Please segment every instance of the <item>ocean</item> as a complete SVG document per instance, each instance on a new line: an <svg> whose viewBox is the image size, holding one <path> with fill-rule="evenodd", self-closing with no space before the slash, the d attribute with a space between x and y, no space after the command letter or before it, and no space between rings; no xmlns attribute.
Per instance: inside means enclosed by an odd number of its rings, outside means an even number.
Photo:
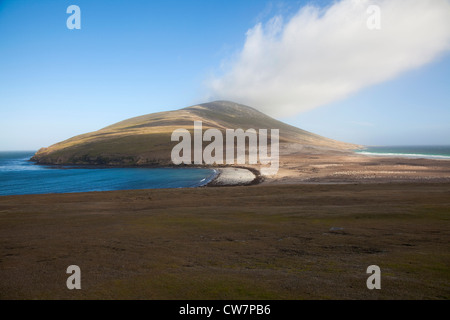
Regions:
<svg viewBox="0 0 450 320"><path fill-rule="evenodd" d="M359 153L374 156L406 157L409 158L420 158L435 159L450 160L450 146L375 146L373 147L368 147L363 150L358 150L355 152Z"/></svg>
<svg viewBox="0 0 450 320"><path fill-rule="evenodd" d="M215 170L199 168L78 168L71 166L51 166L37 165L32 162L28 161L34 153L33 151L15 152L0 152L0 195L46 194L53 193L66 193L121 190L162 188L177 188L198 187L206 184L214 178L216 174Z"/></svg>

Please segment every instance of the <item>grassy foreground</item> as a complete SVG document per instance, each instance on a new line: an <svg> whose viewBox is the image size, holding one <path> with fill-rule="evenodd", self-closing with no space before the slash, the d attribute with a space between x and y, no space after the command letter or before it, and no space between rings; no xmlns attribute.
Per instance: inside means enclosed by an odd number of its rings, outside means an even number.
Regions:
<svg viewBox="0 0 450 320"><path fill-rule="evenodd" d="M74 194L17 196L0 197L0 299L283 299L450 299L450 184L405 183L400 184L326 185L263 185L244 187L122 191ZM66 268L73 264L80 266L82 289L69 291L66 287ZM381 267L381 290L367 290L366 285L366 267L374 264Z"/></svg>

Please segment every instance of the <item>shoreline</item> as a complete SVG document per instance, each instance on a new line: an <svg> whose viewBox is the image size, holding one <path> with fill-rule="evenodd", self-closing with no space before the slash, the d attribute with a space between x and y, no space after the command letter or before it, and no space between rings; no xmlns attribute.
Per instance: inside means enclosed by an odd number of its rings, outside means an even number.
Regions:
<svg viewBox="0 0 450 320"><path fill-rule="evenodd" d="M30 159L26 161L32 162L34 165L43 166L47 166L53 168L86 169L101 169L124 168L139 168L158 169L165 168L178 169L189 168L210 169L214 171L212 175L204 179L207 181L194 187L238 186L243 186L260 184L265 180L258 169L241 166L231 166L189 165L140 165L120 166L108 165L60 164L40 164L33 160Z"/></svg>
<svg viewBox="0 0 450 320"><path fill-rule="evenodd" d="M88 168L98 169L105 168L166 168L179 169L188 168L211 169L212 173L199 182L187 188L220 187L228 186L232 187L256 185L314 184L372 184L401 182L422 183L443 183L450 182L450 162L445 159L431 159L387 156L374 156L356 152L339 152L289 144L281 147L279 170L275 176L262 176L257 165L215 165L175 165L171 164L131 165L75 164L41 164L31 160L27 160L35 165L41 165L53 168Z"/></svg>
<svg viewBox="0 0 450 320"><path fill-rule="evenodd" d="M438 155L415 154L411 154L389 153L385 153L367 152L364 151L360 152L354 152L357 154L370 157L383 157L387 158L404 159L414 159L433 160L437 160L450 161L450 156Z"/></svg>
<svg viewBox="0 0 450 320"><path fill-rule="evenodd" d="M216 176L204 186L209 187L239 186L244 186L260 184L265 180L258 170L252 168L240 167L224 167L222 168L218 168L212 169L218 172Z"/></svg>

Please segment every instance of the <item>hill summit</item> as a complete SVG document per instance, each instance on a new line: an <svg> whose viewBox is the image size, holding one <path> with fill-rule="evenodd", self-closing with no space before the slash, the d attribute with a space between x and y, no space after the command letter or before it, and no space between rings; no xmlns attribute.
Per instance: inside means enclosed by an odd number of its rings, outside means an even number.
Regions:
<svg viewBox="0 0 450 320"><path fill-rule="evenodd" d="M172 111L155 113L127 119L94 132L83 134L55 144L47 148L42 148L30 159L39 164L107 165L112 166L162 166L171 165L171 150L178 143L171 141L172 131L183 127L193 133L194 121L202 121L204 130L211 128L218 129L223 132L227 129L279 129L280 135L280 144L296 144L315 147L344 150L354 149L358 146L329 139L289 125L268 116L251 107L227 101L215 101Z"/></svg>

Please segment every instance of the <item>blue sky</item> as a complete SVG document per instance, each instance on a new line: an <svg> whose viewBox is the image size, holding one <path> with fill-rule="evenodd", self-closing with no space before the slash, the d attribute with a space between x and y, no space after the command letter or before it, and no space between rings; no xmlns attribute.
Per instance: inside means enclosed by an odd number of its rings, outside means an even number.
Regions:
<svg viewBox="0 0 450 320"><path fill-rule="evenodd" d="M308 111L288 120L289 123L294 124L307 130L340 140L370 145L450 145L450 57L446 55L430 65L410 71L395 79L363 90L348 98Z"/></svg>
<svg viewBox="0 0 450 320"><path fill-rule="evenodd" d="M222 65L238 55L246 40L246 32L260 22L265 23L277 14L289 18L308 1L218 0L127 1L79 0L64 1L0 0L0 150L35 150L82 133L93 131L130 117L156 112L176 109L205 101L208 89L205 84L212 75L222 74ZM444 53L430 63L408 71L393 79L364 88L344 98L295 115L276 117L286 122L325 136L349 142L375 145L410 144L450 144L450 111L448 87L450 80L450 54ZM81 30L69 30L66 26L66 8L73 3L81 8ZM329 5L328 1L312 1L319 6Z"/></svg>

